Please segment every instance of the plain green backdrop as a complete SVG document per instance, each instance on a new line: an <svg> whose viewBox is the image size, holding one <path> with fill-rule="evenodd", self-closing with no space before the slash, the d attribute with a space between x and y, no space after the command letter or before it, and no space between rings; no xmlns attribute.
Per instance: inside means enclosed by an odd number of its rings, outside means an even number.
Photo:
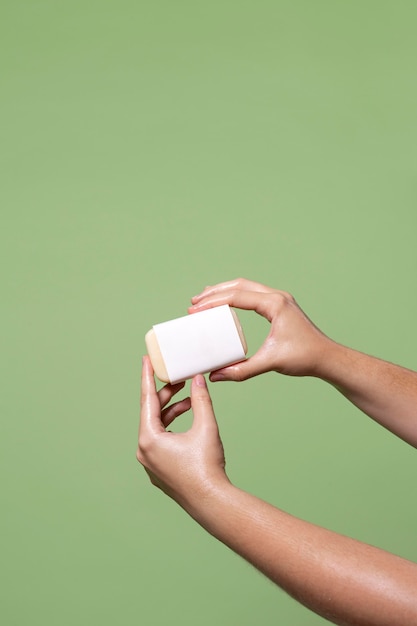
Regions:
<svg viewBox="0 0 417 626"><path fill-rule="evenodd" d="M0 620L3 626L164 626L168 624L187 626L311 626L325 621L298 605L238 557L208 535L151 484L135 459L140 367L145 332L155 323L185 314L191 296L205 286L241 275L292 292L311 318L330 336L356 348L416 369L417 161L416 3L412 1L262 0L118 0L2 0L0 4L1 158L1 451ZM416 454L411 448L369 420L323 382L267 375L241 384L210 384L231 478L239 486L296 515L417 561ZM252 354L268 331L265 322L245 311L240 315Z"/></svg>

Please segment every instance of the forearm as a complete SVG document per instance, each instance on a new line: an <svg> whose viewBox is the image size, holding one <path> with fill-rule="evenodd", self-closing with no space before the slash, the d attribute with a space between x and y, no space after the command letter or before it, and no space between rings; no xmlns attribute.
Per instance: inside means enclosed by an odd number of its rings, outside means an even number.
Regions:
<svg viewBox="0 0 417 626"><path fill-rule="evenodd" d="M361 543L296 518L228 484L214 490L196 502L186 504L185 509L210 533L240 555L293 597L315 612L337 624L376 626L391 626L395 623L405 626L417 626L417 565L373 547Z"/></svg>
<svg viewBox="0 0 417 626"><path fill-rule="evenodd" d="M334 386L353 403L365 413L385 427L412 445L417 447L417 373L399 366L362 353L333 342L329 340L325 354L318 368L318 376Z"/></svg>

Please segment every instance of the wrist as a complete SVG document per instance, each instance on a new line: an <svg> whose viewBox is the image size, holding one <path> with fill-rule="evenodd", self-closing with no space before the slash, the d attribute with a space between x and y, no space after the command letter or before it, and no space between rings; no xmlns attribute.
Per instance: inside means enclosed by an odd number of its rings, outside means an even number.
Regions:
<svg viewBox="0 0 417 626"><path fill-rule="evenodd" d="M233 493L238 490L229 480L226 474L221 475L223 476L214 477L198 485L198 487L184 495L180 504L185 509L188 514L209 531L222 506L233 499Z"/></svg>
<svg viewBox="0 0 417 626"><path fill-rule="evenodd" d="M340 364L345 357L344 355L346 348L340 344L327 337L324 337L323 342L311 374L314 377L319 378L328 382L332 382L336 371L339 369Z"/></svg>

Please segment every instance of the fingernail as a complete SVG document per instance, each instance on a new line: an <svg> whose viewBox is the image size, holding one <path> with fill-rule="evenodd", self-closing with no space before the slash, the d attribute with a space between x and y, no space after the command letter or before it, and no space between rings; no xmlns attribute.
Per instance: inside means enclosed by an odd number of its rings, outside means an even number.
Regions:
<svg viewBox="0 0 417 626"><path fill-rule="evenodd" d="M219 381L223 381L225 380L225 376L223 374L217 373L215 374L210 375L210 381L215 382Z"/></svg>
<svg viewBox="0 0 417 626"><path fill-rule="evenodd" d="M202 387L202 388L206 387L206 384L205 379L203 375L200 374L195 377L195 383L198 387Z"/></svg>

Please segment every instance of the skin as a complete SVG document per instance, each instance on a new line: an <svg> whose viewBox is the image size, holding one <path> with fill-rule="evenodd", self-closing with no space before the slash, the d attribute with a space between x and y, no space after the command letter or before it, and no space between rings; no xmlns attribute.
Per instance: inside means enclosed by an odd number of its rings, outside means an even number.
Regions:
<svg viewBox="0 0 417 626"><path fill-rule="evenodd" d="M210 396L203 376L197 375L191 382L191 398L169 404L184 384L167 385L157 392L151 363L148 356L143 358L140 426L137 459L144 467L153 483L172 498L206 530L248 561L301 603L336 624L357 626L417 626L417 565L392 554L299 519L241 490L232 484L226 475L224 452ZM415 445L416 398L417 374L337 345L314 326L289 294L249 281L239 279L206 289L192 300L191 312L225 303L256 311L271 321L271 330L259 351L244 363L211 373L211 380L242 380L270 370L292 375L321 377L337 387L355 404L385 426ZM166 429L172 421L191 407L193 414L192 426L186 433L173 433ZM400 409L389 397L394 393L400 402ZM391 417L385 402L395 411Z"/></svg>
<svg viewBox="0 0 417 626"><path fill-rule="evenodd" d="M225 380L242 381L265 372L271 371L294 376L315 376L333 385L361 410L376 421L412 445L417 448L417 373L413 371L354 350L333 341L318 329L298 306L292 295L245 279L238 279L205 288L202 293L192 298L191 313L223 304L243 309L253 310L267 319L271 324L269 333L260 349L251 357L244 362L213 372L210 377L211 381Z"/></svg>

